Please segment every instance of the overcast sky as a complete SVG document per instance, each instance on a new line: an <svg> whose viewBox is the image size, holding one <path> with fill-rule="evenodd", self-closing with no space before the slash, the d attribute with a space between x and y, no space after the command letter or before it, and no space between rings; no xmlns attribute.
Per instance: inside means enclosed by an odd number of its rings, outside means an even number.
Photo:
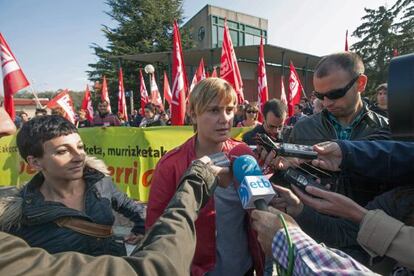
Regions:
<svg viewBox="0 0 414 276"><path fill-rule="evenodd" d="M67 88L73 90L83 90L88 83L87 76L88 64L96 60L90 47L93 42L102 46L106 46L106 40L101 30L103 24L111 26L116 24L103 12L109 10L104 0L16 0L10 1L0 0L0 31L4 36L30 82L36 91L55 90L62 88ZM291 0L287 1L277 0L262 0L258 1L246 0L230 1L218 0L212 1L190 0L184 0L184 14L187 20L207 4L209 4L268 19L268 43L315 55L323 55L338 51L343 50L346 30L352 31L361 24L361 17L365 14L364 7L375 8L381 5L391 6L396 0ZM350 37L348 41L352 44L355 39ZM0 86L0 93L4 88Z"/></svg>

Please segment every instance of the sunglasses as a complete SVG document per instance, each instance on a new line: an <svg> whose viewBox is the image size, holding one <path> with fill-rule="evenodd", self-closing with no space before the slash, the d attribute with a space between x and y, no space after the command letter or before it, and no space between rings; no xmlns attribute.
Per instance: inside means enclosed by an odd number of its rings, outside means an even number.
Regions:
<svg viewBox="0 0 414 276"><path fill-rule="evenodd" d="M249 114L256 113L259 111L251 110L247 110L246 113L251 113Z"/></svg>
<svg viewBox="0 0 414 276"><path fill-rule="evenodd" d="M339 99L340 98L344 96L355 83L358 79L360 75L358 75L353 79L344 87L340 89L336 89L326 93L320 93L316 91L314 91L314 96L320 100L324 100L324 97L326 97L331 100Z"/></svg>

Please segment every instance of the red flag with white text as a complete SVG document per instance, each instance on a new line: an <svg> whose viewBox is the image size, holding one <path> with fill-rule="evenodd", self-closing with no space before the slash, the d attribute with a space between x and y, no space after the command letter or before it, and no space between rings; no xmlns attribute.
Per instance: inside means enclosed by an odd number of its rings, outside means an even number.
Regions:
<svg viewBox="0 0 414 276"><path fill-rule="evenodd" d="M181 41L179 29L176 21L174 21L173 43L172 64L172 98L170 110L171 110L171 121L172 125L184 125L185 116L186 108L186 99L187 83L184 62L182 52Z"/></svg>
<svg viewBox="0 0 414 276"><path fill-rule="evenodd" d="M189 92L190 94L196 84L202 80L206 78L206 74L204 66L204 61L202 57L199 64L199 65L195 74L194 75L192 82L190 86Z"/></svg>
<svg viewBox="0 0 414 276"><path fill-rule="evenodd" d="M164 99L171 105L172 96L170 87L168 79L168 77L165 71L164 72L164 87L163 85L164 91Z"/></svg>
<svg viewBox="0 0 414 276"><path fill-rule="evenodd" d="M125 92L123 80L123 72L121 66L119 70L118 90L118 113L122 114L125 121L128 121L128 117L127 110Z"/></svg>
<svg viewBox="0 0 414 276"><path fill-rule="evenodd" d="M67 89L65 89L65 90L56 95L55 97L48 102L47 107L51 109L58 107L62 108L65 112L65 118L71 122L71 123L75 124L75 119L76 119L74 107L72 99Z"/></svg>
<svg viewBox="0 0 414 276"><path fill-rule="evenodd" d="M108 104L108 109L109 113L112 113L111 108L109 96L108 91L106 78L107 77L103 76L102 90L101 95L101 100L102 102L106 101Z"/></svg>
<svg viewBox="0 0 414 276"><path fill-rule="evenodd" d="M87 120L91 122L93 121L93 117L94 113L92 102L90 91L88 86L87 84L86 88L82 102L81 107L81 109L85 110Z"/></svg>
<svg viewBox="0 0 414 276"><path fill-rule="evenodd" d="M11 50L1 33L0 34L0 62L2 69L3 80L4 94L4 105L5 109L10 116L14 120L15 118L15 112L13 99L13 95L22 89L30 85L21 68Z"/></svg>
<svg viewBox="0 0 414 276"><path fill-rule="evenodd" d="M232 42L226 20L224 26L224 31L222 47L220 73L220 78L221 78L227 81L232 85L236 92L238 101L238 104L243 104L244 100L243 88L243 84L235 53L234 51Z"/></svg>
<svg viewBox="0 0 414 276"><path fill-rule="evenodd" d="M140 114L143 116L145 113L145 105L150 102L150 101L146 87L142 72L142 69L139 70L140 74L140 103L141 109Z"/></svg>
<svg viewBox="0 0 414 276"><path fill-rule="evenodd" d="M303 88L298 75L292 62L291 60L290 65L289 88L288 101L288 115L291 116L294 114L294 108L295 104L299 104L300 103L301 95Z"/></svg>
<svg viewBox="0 0 414 276"><path fill-rule="evenodd" d="M155 78L155 73L152 73L151 76L150 88L151 94L151 102L156 105L161 107L163 111L164 108L161 96L160 95L159 91Z"/></svg>
<svg viewBox="0 0 414 276"><path fill-rule="evenodd" d="M268 101L268 90L267 81L266 70L266 66L264 58L264 54L263 37L261 37L261 42L259 50L258 74L258 99L259 113L258 120L259 122L263 122L264 118L263 113L263 108L264 104Z"/></svg>

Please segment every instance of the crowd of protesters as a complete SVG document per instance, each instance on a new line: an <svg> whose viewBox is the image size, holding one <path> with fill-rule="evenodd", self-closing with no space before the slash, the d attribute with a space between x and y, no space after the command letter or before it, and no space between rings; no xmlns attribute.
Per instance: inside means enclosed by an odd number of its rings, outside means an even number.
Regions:
<svg viewBox="0 0 414 276"><path fill-rule="evenodd" d="M147 210L116 189L102 161L86 156L77 128L98 126L102 127L119 126L140 127L171 126L169 111L151 103L145 104L143 114L134 109L127 120L120 114L112 114L107 102L100 102L92 121L88 121L85 110L80 110L76 125L65 120L63 110L55 109L47 116L44 110L37 110L35 119L30 119L25 111L20 113L15 125L21 129L17 136L17 144L20 155L39 173L20 190L18 195L0 202L0 225L2 230L22 238L31 246L41 247L50 253L75 251L95 256L106 254L120 256L126 255L108 228L114 224L112 210L122 213L134 222L134 229L124 241L142 244L127 261L135 271L142 271L137 258L154 244L152 273L177 272L196 275L271 275L274 259L282 270L288 270L293 257L293 275L372 275L373 271L395 275L412 275L414 268L414 179L412 175L414 158L414 143L393 141L388 121L387 83L378 86L373 104L362 97L368 81L361 58L350 51L326 56L316 66L313 79L314 89L309 99L304 98L294 106L294 114L289 117L286 104L274 98L264 103L262 111L255 103L246 102L237 106L237 96L230 84L220 78L208 78L198 83L190 94L187 121L193 125L195 134L180 146L168 152L157 164L152 179ZM220 170L204 158L221 152L228 154L235 148L255 156L266 172L272 174L271 180L278 195L272 200L269 211L247 211L242 208L231 171ZM257 142L257 134L267 134L273 141L313 146L319 157L312 161L278 156L274 151L268 151ZM283 172L293 168L309 173L309 169L325 173L325 178L320 182L326 189L311 187L301 190L282 179ZM229 137L231 127L249 127L239 142ZM158 256L164 256L163 248L172 255L157 266ZM201 192L176 194L190 187L200 187ZM179 260L181 251L192 256ZM50 255L42 251L42 258L49 261ZM101 260L105 262L122 262L117 259ZM169 241L175 234L183 239ZM29 247L20 245L22 251L29 252ZM197 163L206 170L197 171ZM284 215L285 225L279 219ZM190 193L194 198L187 198Z"/></svg>

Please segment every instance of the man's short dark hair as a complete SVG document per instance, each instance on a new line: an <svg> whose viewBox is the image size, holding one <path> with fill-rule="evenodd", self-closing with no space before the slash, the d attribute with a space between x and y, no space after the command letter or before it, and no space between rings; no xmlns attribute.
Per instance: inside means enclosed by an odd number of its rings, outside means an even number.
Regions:
<svg viewBox="0 0 414 276"><path fill-rule="evenodd" d="M64 118L58 115L46 115L44 116L36 117L32 119L23 125L17 135L16 142L20 154L23 159L27 161L27 156L31 155L35 157L42 157L44 152L43 149L43 144L48 141L55 138L68 135L74 133L78 133L78 129L70 122Z"/></svg>
<svg viewBox="0 0 414 276"><path fill-rule="evenodd" d="M314 73L317 78L322 78L327 76L333 71L338 69L342 69L346 72L348 72L351 77L355 77L359 75L364 73L364 65L360 56L355 53L349 52L340 52L323 57L318 63L315 68L315 72Z"/></svg>
<svg viewBox="0 0 414 276"><path fill-rule="evenodd" d="M35 113L35 114L42 113L43 115L47 115L47 110L42 108L36 108Z"/></svg>
<svg viewBox="0 0 414 276"><path fill-rule="evenodd" d="M285 115L287 111L287 107L284 103L277 99L271 99L264 104L263 109L263 114L266 119L267 112L272 112L276 117L281 118Z"/></svg>
<svg viewBox="0 0 414 276"><path fill-rule="evenodd" d="M152 103L147 103L146 105L145 103L144 109L148 109L149 110L153 113L157 112L156 111L155 105Z"/></svg>
<svg viewBox="0 0 414 276"><path fill-rule="evenodd" d="M379 85L375 90L377 92L381 91L382 90L388 90L388 86L387 83L383 83Z"/></svg>

